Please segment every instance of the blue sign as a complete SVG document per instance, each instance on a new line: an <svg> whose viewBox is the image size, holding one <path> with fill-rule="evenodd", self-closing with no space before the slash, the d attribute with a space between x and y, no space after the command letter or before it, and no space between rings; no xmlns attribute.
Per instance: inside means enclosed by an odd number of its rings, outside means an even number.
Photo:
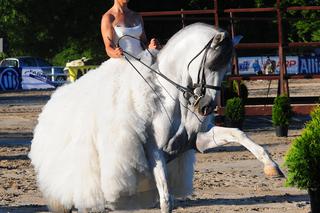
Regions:
<svg viewBox="0 0 320 213"><path fill-rule="evenodd" d="M239 57L238 60L238 65L240 74L266 74L264 75L273 74L279 74L279 58L276 56L269 56L271 57L263 56L253 56L249 57ZM299 66L299 62L301 57L295 56L287 56L286 59L287 74L297 74L301 73Z"/></svg>
<svg viewBox="0 0 320 213"><path fill-rule="evenodd" d="M21 71L19 68L9 67L0 67L0 91L16 90L21 89Z"/></svg>
<svg viewBox="0 0 320 213"><path fill-rule="evenodd" d="M299 57L299 73L302 74L319 74L320 72L320 57L318 56L310 56L308 57L303 56Z"/></svg>

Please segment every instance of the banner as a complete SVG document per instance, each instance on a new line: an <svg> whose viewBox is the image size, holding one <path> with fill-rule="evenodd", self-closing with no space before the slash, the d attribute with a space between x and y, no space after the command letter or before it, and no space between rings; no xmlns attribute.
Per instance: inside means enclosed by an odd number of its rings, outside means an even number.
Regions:
<svg viewBox="0 0 320 213"><path fill-rule="evenodd" d="M320 72L320 56L313 56L305 57L307 56L303 56L299 57L299 73L302 74L319 74Z"/></svg>
<svg viewBox="0 0 320 213"><path fill-rule="evenodd" d="M255 57L239 57L238 59L238 63L239 71L240 75L253 74L279 74L279 57L275 56L269 56L271 57L263 56L257 56ZM299 57L297 56L287 56L286 59L287 73L290 74L299 74Z"/></svg>
<svg viewBox="0 0 320 213"><path fill-rule="evenodd" d="M58 86L63 84L67 78L67 77L63 72L63 68L61 67L25 67L27 68L22 68L22 89L28 90L31 89L53 89Z"/></svg>
<svg viewBox="0 0 320 213"><path fill-rule="evenodd" d="M28 67L26 68L22 68L22 89L26 90L33 89L52 89L56 87L50 82L49 77L44 74L42 69L37 67Z"/></svg>
<svg viewBox="0 0 320 213"><path fill-rule="evenodd" d="M21 89L21 71L19 68L11 67L0 67L0 90L2 91L17 90Z"/></svg>

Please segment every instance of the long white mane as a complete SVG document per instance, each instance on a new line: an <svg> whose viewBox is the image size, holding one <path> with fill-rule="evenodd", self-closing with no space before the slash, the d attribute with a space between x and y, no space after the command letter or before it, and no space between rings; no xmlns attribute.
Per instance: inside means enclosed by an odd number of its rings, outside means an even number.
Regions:
<svg viewBox="0 0 320 213"><path fill-rule="evenodd" d="M183 56L189 59L189 60L204 47L205 44L212 38L214 34L218 32L216 27L202 23L197 23L195 24L189 25L179 31L170 38L164 47L160 52L158 56L158 61L166 61L170 57L172 57L174 50L178 48L190 48L191 51L185 52L183 53L188 54ZM178 55L174 57L179 57Z"/></svg>
<svg viewBox="0 0 320 213"><path fill-rule="evenodd" d="M165 52L168 50L166 49L174 48L176 44L180 43L182 39L186 39L186 38L191 36L192 37L197 36L198 39L196 40L201 40L201 38L199 38L199 35L203 35L206 37L212 37L215 31L216 31L214 27L213 26L202 23L197 23L195 24L189 25L185 27L173 35L168 41L160 53L159 57L161 57L161 52Z"/></svg>

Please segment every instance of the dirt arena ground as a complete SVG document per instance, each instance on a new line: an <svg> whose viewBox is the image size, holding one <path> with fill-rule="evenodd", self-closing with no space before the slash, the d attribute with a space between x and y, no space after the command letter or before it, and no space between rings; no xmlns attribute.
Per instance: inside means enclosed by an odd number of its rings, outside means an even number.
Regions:
<svg viewBox="0 0 320 213"><path fill-rule="evenodd" d="M301 213L306 213L310 211L309 199L306 191L284 187L284 178L269 178L264 176L262 164L248 151L237 144L231 144L224 147L214 149L205 154L197 154L196 169L194 183L194 194L186 199L175 201L175 212L187 213L204 212L220 212L224 213L233 212L255 212L276 213L280 212ZM34 171L27 156L29 152L33 129L36 123L37 116L48 99L51 93L50 91L32 91L34 92L0 93L0 213L9 212L19 213L48 212L45 202L37 188ZM247 117L244 126L244 131L255 141L267 149L275 161L282 165L285 153L293 139L301 134L304 124L309 118L305 117L295 117L290 127L288 138L276 137L269 116L263 117ZM319 82L311 81L315 86L311 89L305 87L306 82L302 81L298 83L292 83L292 89L301 95L312 92L317 96ZM268 82L248 82L250 96L259 95L265 95ZM276 84L272 82L269 96L275 95ZM160 212L156 209L134 211L137 212Z"/></svg>

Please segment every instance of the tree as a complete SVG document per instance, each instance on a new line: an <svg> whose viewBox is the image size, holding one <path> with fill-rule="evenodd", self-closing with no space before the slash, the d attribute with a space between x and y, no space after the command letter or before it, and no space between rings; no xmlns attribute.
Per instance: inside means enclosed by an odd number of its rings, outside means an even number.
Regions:
<svg viewBox="0 0 320 213"><path fill-rule="evenodd" d="M90 2L83 0L30 0L26 1L20 0L0 0L0 37L5 37L9 44L8 50L5 54L10 56L27 55L31 55L43 57L62 65L68 60L76 59L75 57L83 56L92 57L101 61L106 59L106 55L104 50L100 32L100 22L102 14L113 4L112 0L108 1L92 0ZM288 16L288 20L298 16L289 26L289 40L294 41L320 41L320 21L316 18L320 16L318 11L301 12L294 12ZM214 5L213 0L150 0L146 2L145 0L131 0L129 3L131 8L138 12L147 11L155 11L188 9L212 9ZM244 35L244 42L276 42L277 34L277 29L274 23L270 22L251 21L245 22L236 23L236 32ZM154 18L144 17L146 30L148 37L157 37L163 43L182 27L182 24L179 16L173 16L171 17L158 17ZM276 1L260 0L250 0L246 1L230 0L226 1L218 0L219 16L226 17L229 15L222 11L226 8L269 7L273 7ZM205 15L186 16L193 18L187 20L186 24L201 21L213 24L213 14ZM287 5L305 5L307 4L320 5L320 0L286 0ZM221 28L229 29L229 21L221 21ZM237 14L237 16L242 16L245 14Z"/></svg>
<svg viewBox="0 0 320 213"><path fill-rule="evenodd" d="M320 41L320 22L319 18L320 16L320 12L317 10L305 10L301 11L289 11L288 19L292 19L290 20L289 21L290 27L288 30L289 41L304 41L302 42L311 41ZM315 6L319 6L320 4L320 0L307 0L309 1L301 0L287 0L285 4L292 6L306 6L310 5Z"/></svg>
<svg viewBox="0 0 320 213"><path fill-rule="evenodd" d="M11 55L35 55L50 59L60 52L67 48L72 44L78 44L78 50L83 51L88 51L96 52L101 51L100 55L105 51L101 48L100 21L102 15L112 2L100 3L103 1L94 1L88 8L88 1L80 0L50 0L48 1L34 0L25 1L21 0L1 0L1 4L0 11L2 15L0 17L0 34L6 37L10 44L8 54Z"/></svg>

